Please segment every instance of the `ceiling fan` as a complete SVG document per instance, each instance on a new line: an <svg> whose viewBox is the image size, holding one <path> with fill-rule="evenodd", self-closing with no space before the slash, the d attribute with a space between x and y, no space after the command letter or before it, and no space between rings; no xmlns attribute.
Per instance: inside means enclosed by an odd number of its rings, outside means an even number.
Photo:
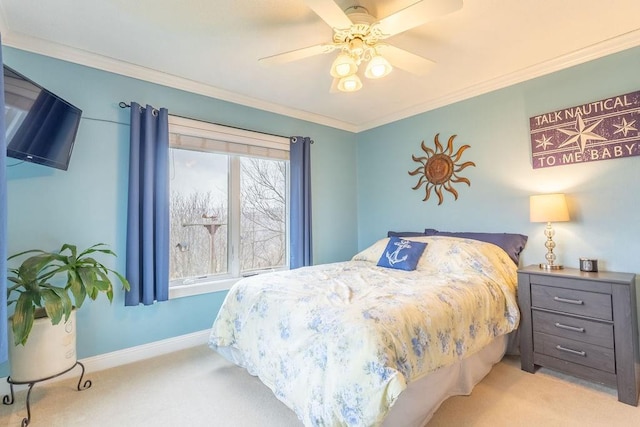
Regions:
<svg viewBox="0 0 640 427"><path fill-rule="evenodd" d="M350 6L344 11L332 0L303 0L307 5L334 30L333 41L258 59L260 63L269 65L287 63L316 55L339 51L338 55L331 66L330 73L334 78L332 89L348 92L356 91L362 88L362 82L357 74L359 65L367 63L364 75L368 78L379 78L387 75L396 67L417 75L424 75L435 62L381 41L421 25L435 18L454 12L462 7L463 0L422 0L379 20L372 16L365 7L358 5Z"/></svg>

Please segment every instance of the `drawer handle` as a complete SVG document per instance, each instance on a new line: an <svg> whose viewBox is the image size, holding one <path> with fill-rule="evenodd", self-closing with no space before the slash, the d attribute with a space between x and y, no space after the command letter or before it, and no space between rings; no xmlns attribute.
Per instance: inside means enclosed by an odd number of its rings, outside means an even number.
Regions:
<svg viewBox="0 0 640 427"><path fill-rule="evenodd" d="M584 357L586 357L586 352L584 351L572 350L574 349L567 348L560 345L556 345L556 349L562 351L577 355Z"/></svg>
<svg viewBox="0 0 640 427"><path fill-rule="evenodd" d="M556 322L555 325L558 328L569 330L572 331L585 333L585 329L582 327L576 327L568 325L566 325Z"/></svg>
<svg viewBox="0 0 640 427"><path fill-rule="evenodd" d="M584 303L584 301L580 300L568 299L556 296L552 298L556 301L566 303L578 305L583 305Z"/></svg>

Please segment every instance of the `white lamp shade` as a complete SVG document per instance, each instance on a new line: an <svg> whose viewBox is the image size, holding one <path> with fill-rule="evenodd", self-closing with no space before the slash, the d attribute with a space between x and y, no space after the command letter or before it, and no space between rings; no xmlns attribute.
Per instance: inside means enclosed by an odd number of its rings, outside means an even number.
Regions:
<svg viewBox="0 0 640 427"><path fill-rule="evenodd" d="M338 83L338 90L345 92L353 92L362 89L362 83L359 77L355 74L345 77L341 78Z"/></svg>
<svg viewBox="0 0 640 427"><path fill-rule="evenodd" d="M557 222L568 221L570 219L566 202L565 195L560 193L555 194L550 194L530 196L530 222Z"/></svg>
<svg viewBox="0 0 640 427"><path fill-rule="evenodd" d="M383 77L389 74L393 69L390 63L383 57L378 55L373 57L369 62L365 71L365 76L372 79L379 78Z"/></svg>
<svg viewBox="0 0 640 427"><path fill-rule="evenodd" d="M340 78L348 76L357 72L357 66L354 59L349 55L342 52L333 62L330 71L331 76L336 78Z"/></svg>

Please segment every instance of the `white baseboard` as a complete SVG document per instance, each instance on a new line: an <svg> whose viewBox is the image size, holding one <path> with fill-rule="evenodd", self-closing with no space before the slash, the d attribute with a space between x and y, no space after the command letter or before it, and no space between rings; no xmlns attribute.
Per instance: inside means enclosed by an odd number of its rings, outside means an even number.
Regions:
<svg viewBox="0 0 640 427"><path fill-rule="evenodd" d="M150 343L128 348L79 360L85 366L85 379L91 373L147 359L177 351L201 345L205 345L208 341L210 330L205 330ZM65 374L47 381L50 382L71 378L78 377L80 368L76 368ZM0 394L5 395L10 393L10 388L7 382L7 377L0 378ZM26 389L27 385L14 385L14 391L18 391Z"/></svg>

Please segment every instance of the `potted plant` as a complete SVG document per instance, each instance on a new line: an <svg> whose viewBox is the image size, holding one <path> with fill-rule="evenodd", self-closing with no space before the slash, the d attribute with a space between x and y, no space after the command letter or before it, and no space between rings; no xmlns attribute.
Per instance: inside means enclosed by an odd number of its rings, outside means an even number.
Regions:
<svg viewBox="0 0 640 427"><path fill-rule="evenodd" d="M64 244L58 252L50 252L34 249L12 255L9 260L30 255L16 268L9 268L8 305L15 304L14 312L10 319L10 336L13 342L9 347L12 380L19 382L27 382L50 377L74 366L76 362L75 341L75 309L80 308L88 297L92 300L96 299L100 293L105 293L110 303L113 298L113 282L108 273L113 273L120 281L124 289L129 290L130 286L125 277L95 259L93 254L100 254L116 256L104 243L94 245L79 253L74 245ZM55 353L59 353L60 360L56 361Z"/></svg>

